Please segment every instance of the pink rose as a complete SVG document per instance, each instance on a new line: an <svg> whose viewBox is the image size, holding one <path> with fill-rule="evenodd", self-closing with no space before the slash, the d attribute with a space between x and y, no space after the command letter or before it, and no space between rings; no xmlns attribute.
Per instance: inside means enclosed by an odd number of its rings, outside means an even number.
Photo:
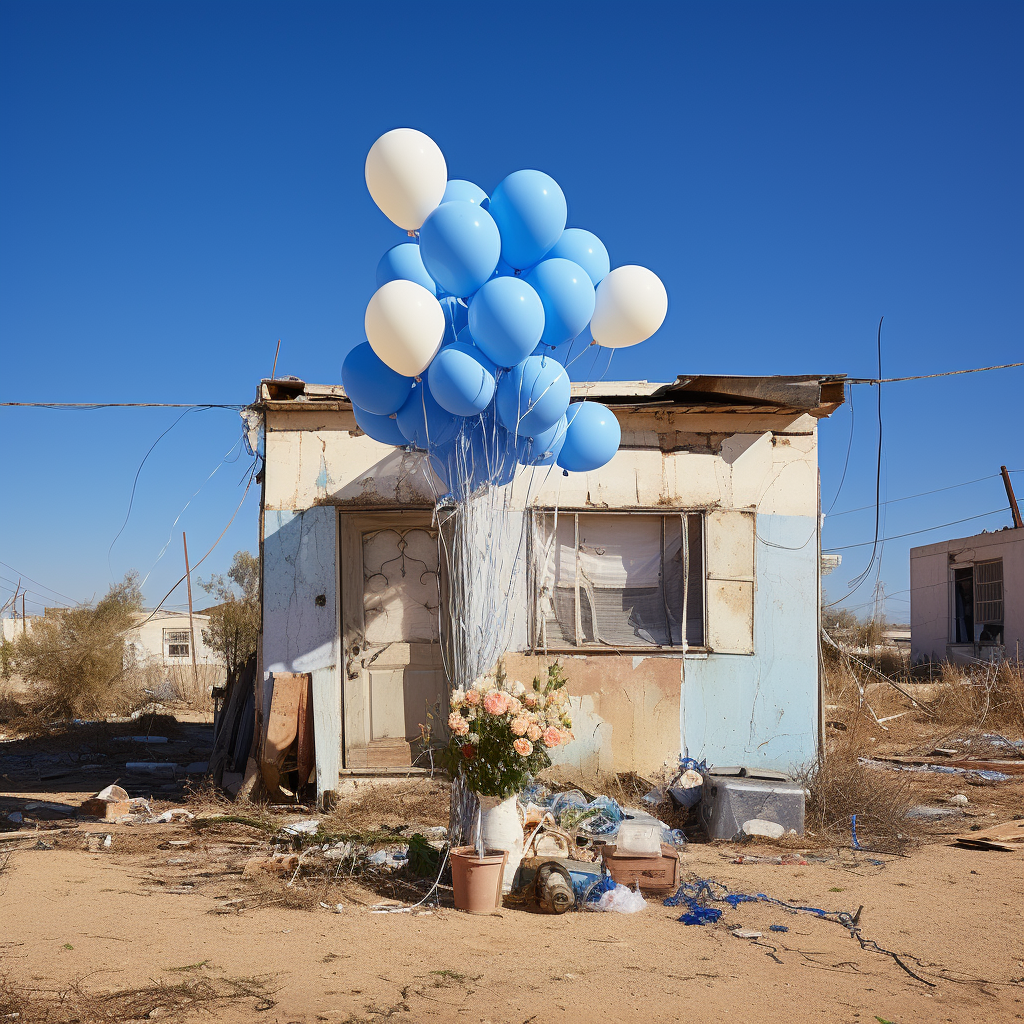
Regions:
<svg viewBox="0 0 1024 1024"><path fill-rule="evenodd" d="M563 745L568 743L574 739L574 735L570 730L566 729L561 729L561 742Z"/></svg>
<svg viewBox="0 0 1024 1024"><path fill-rule="evenodd" d="M549 748L553 748L559 745L562 741L562 734L560 730L550 725L544 730L542 738L545 745Z"/></svg>
<svg viewBox="0 0 1024 1024"><path fill-rule="evenodd" d="M449 719L449 729L456 735L461 736L466 735L469 731L469 723L460 715L453 713Z"/></svg>
<svg viewBox="0 0 1024 1024"><path fill-rule="evenodd" d="M487 713L496 716L504 714L508 709L508 695L500 691L495 691L488 694L484 699L484 708Z"/></svg>
<svg viewBox="0 0 1024 1024"><path fill-rule="evenodd" d="M528 720L523 716L517 716L512 721L510 727L513 734L520 737L526 733L530 724Z"/></svg>
<svg viewBox="0 0 1024 1024"><path fill-rule="evenodd" d="M538 741L542 735L542 729L535 723L530 723L526 730L526 735L528 739L534 742Z"/></svg>
<svg viewBox="0 0 1024 1024"><path fill-rule="evenodd" d="M533 747L532 743L525 739L521 738L514 741L513 746L516 752L523 757L528 757L533 751Z"/></svg>
<svg viewBox="0 0 1024 1024"><path fill-rule="evenodd" d="M465 703L472 705L479 705L481 698L479 692L471 689L465 693Z"/></svg>
<svg viewBox="0 0 1024 1024"><path fill-rule="evenodd" d="M523 696L523 701L527 707L534 708L537 704L539 699L537 693L528 692Z"/></svg>
<svg viewBox="0 0 1024 1024"><path fill-rule="evenodd" d="M508 697L508 708L514 715L518 715L523 711L523 706L520 700L513 696Z"/></svg>

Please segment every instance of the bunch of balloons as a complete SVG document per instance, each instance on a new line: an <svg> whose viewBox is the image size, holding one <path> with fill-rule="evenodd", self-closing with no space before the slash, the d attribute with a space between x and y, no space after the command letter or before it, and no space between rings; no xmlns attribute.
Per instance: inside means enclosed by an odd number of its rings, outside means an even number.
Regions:
<svg viewBox="0 0 1024 1024"><path fill-rule="evenodd" d="M360 429L378 441L427 451L436 472L458 498L483 485L509 484L519 467L555 465L568 472L587 472L604 466L617 451L621 436L618 422L609 408L592 401L570 402L570 381L560 356L589 325L593 344L609 348L632 347L657 332L667 313L667 291L653 271L633 265L611 269L607 249L591 231L566 227L567 203L558 183L540 170L517 170L500 181L490 197L473 182L448 179L445 158L434 141L419 131L403 127L386 133L371 146L365 165L366 184L377 206L410 237L386 252L377 266L375 291L364 314L367 342L354 347L343 363L342 378Z"/></svg>

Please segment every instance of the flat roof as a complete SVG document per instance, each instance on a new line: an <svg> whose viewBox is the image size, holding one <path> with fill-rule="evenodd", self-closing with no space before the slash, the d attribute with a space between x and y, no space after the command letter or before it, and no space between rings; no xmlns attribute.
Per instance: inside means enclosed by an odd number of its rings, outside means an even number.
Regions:
<svg viewBox="0 0 1024 1024"><path fill-rule="evenodd" d="M846 375L770 376L703 375L680 375L672 382L621 381L573 382L571 391L573 398L593 398L610 405L640 408L671 407L694 412L753 412L807 413L826 418L844 403ZM301 408L309 403L350 409L351 402L341 385L317 385L292 377L260 380L255 406L276 409Z"/></svg>
<svg viewBox="0 0 1024 1024"><path fill-rule="evenodd" d="M1024 529L1014 528L1011 524L997 529L974 535L935 542L931 544L910 548L910 558L946 553L955 547L957 553L963 550L963 546L987 546L1006 543L1024 542ZM1009 507L1006 511L1007 517L1011 515Z"/></svg>

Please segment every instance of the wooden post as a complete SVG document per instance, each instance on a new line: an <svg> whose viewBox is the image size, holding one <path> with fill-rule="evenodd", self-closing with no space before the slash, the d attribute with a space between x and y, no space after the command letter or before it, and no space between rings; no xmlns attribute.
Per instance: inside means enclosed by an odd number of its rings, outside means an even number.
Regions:
<svg viewBox="0 0 1024 1024"><path fill-rule="evenodd" d="M1014 527L1018 529L1024 528L1024 524L1013 489L1008 470L1006 466L1001 466L1001 473L1013 517Z"/></svg>
<svg viewBox="0 0 1024 1024"><path fill-rule="evenodd" d="M23 592L22 597L22 607L23 629L23 636L27 631L27 621L25 607L25 595Z"/></svg>
<svg viewBox="0 0 1024 1024"><path fill-rule="evenodd" d="M194 678L197 688L198 686L198 676L195 647L195 640L193 624L193 607L189 565L188 561L186 533L183 530L183 542L188 598L190 633L190 648L193 666Z"/></svg>

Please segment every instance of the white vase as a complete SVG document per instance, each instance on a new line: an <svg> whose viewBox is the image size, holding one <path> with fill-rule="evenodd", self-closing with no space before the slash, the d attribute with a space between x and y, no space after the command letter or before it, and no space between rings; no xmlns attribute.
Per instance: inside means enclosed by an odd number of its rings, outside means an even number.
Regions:
<svg viewBox="0 0 1024 1024"><path fill-rule="evenodd" d="M478 795L480 806L480 823L483 846L487 849L507 850L508 854L503 881L503 892L510 892L514 879L523 857L524 841L522 824L519 816L517 795L504 798Z"/></svg>

